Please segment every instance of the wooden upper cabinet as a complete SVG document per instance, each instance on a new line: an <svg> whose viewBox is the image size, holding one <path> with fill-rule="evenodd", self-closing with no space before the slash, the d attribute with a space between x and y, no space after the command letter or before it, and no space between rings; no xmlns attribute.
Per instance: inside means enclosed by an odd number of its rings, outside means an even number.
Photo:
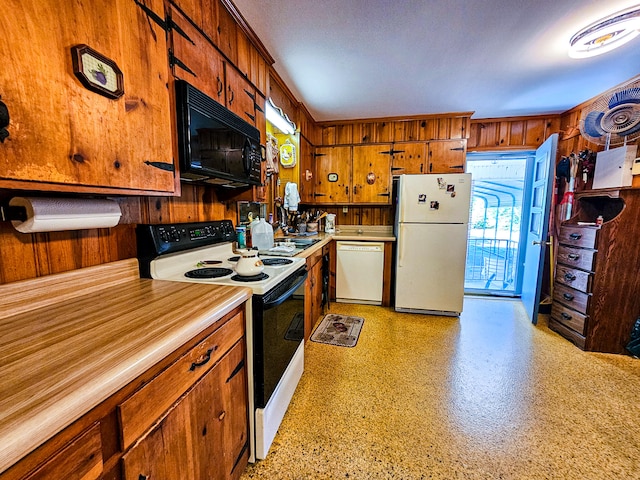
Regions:
<svg viewBox="0 0 640 480"><path fill-rule="evenodd" d="M302 204L314 203L314 199L313 195L314 191L314 185L316 174L313 148L309 142L302 136L300 136L299 155L300 176L299 183L299 192Z"/></svg>
<svg viewBox="0 0 640 480"><path fill-rule="evenodd" d="M427 173L464 173L466 164L466 139L453 140L433 141L428 143L428 155L429 167Z"/></svg>
<svg viewBox="0 0 640 480"><path fill-rule="evenodd" d="M191 22L201 29L204 33L213 43L217 45L219 37L218 24L218 0L171 0L171 4L177 6Z"/></svg>
<svg viewBox="0 0 640 480"><path fill-rule="evenodd" d="M391 144L376 144L374 145L363 145L328 147L320 147L316 149L314 192L310 201L317 204L389 204L391 200ZM301 170L301 176L305 173Z"/></svg>
<svg viewBox="0 0 640 480"><path fill-rule="evenodd" d="M220 49L232 63L237 64L238 60L237 29L238 27L235 20L230 12L225 8L223 0L217 0L218 28L218 46Z"/></svg>
<svg viewBox="0 0 640 480"><path fill-rule="evenodd" d="M399 142L393 144L392 164L391 169L393 175L412 174L421 174L426 173L428 168L427 159L427 143L409 143Z"/></svg>
<svg viewBox="0 0 640 480"><path fill-rule="evenodd" d="M352 203L366 203L389 204L391 201L391 144L377 144L375 145L357 145L353 146L352 180L352 195L351 199Z"/></svg>
<svg viewBox="0 0 640 480"><path fill-rule="evenodd" d="M226 104L227 108L246 121L255 126L256 120L256 108L257 104L256 91L252 84L239 72L231 64L226 64Z"/></svg>
<svg viewBox="0 0 640 480"><path fill-rule="evenodd" d="M316 173L315 190L313 194L314 202L318 204L325 203L349 203L350 199L352 146L342 146L340 147L320 147L316 149Z"/></svg>
<svg viewBox="0 0 640 480"><path fill-rule="evenodd" d="M175 181L172 151L173 134L169 92L167 88L169 77L165 32L132 0L79 0L72 2L6 0L0 20L0 48L3 58L0 74L0 96L10 112L9 136L0 146L0 188L18 188L95 193L165 194L174 193L179 184ZM84 44L118 65L123 75L123 95L115 99L89 89L74 75L71 47ZM101 84L101 61L86 57L85 76L95 84ZM164 18L163 0L146 0L145 6Z"/></svg>
<svg viewBox="0 0 640 480"><path fill-rule="evenodd" d="M186 81L224 106L225 102L224 61L221 55L208 39L203 36L177 9L171 7L171 16L173 21L184 34L175 29L171 30L172 53L174 58L172 67L174 76Z"/></svg>

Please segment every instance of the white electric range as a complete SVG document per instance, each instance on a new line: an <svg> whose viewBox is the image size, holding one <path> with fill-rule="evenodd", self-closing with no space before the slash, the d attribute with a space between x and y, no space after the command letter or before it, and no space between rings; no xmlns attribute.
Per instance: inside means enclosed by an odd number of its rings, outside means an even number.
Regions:
<svg viewBox="0 0 640 480"><path fill-rule="evenodd" d="M304 369L304 296L297 295L307 276L306 262L303 258L259 255L265 266L262 273L254 277L242 277L234 271L239 254L234 251L235 230L230 220L205 222L155 225L139 225L137 231L138 258L142 277L171 281L243 286L251 288L253 292L250 311L247 317L247 350L249 383L250 410L256 413L250 424L251 460L265 458Z"/></svg>

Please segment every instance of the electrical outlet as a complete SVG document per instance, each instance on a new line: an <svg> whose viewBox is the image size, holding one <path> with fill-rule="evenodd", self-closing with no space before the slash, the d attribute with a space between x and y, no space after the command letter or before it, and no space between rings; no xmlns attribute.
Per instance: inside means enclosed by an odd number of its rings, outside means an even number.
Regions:
<svg viewBox="0 0 640 480"><path fill-rule="evenodd" d="M343 213L348 213L348 208L349 207L345 206L343 208Z"/></svg>

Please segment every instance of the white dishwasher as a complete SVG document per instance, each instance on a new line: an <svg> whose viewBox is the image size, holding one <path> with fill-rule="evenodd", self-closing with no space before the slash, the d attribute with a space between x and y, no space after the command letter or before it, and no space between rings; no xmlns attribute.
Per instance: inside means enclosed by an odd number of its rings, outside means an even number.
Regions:
<svg viewBox="0 0 640 480"><path fill-rule="evenodd" d="M356 303L380 305L382 301L384 264L384 242L356 241L337 241L336 248L336 301L346 303Z"/></svg>

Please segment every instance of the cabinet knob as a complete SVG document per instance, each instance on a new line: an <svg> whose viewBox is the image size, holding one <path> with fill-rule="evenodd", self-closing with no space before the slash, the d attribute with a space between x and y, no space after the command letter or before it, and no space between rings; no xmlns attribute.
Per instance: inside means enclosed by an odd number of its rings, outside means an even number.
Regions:
<svg viewBox="0 0 640 480"><path fill-rule="evenodd" d="M576 233L571 233L569 236L571 239L578 240L582 237L582 234Z"/></svg>
<svg viewBox="0 0 640 480"><path fill-rule="evenodd" d="M572 281L576 279L577 277L574 275L570 273L565 273L564 278L568 281Z"/></svg>
<svg viewBox="0 0 640 480"><path fill-rule="evenodd" d="M574 298L573 294L565 293L563 294L563 298L569 301L572 301Z"/></svg>

